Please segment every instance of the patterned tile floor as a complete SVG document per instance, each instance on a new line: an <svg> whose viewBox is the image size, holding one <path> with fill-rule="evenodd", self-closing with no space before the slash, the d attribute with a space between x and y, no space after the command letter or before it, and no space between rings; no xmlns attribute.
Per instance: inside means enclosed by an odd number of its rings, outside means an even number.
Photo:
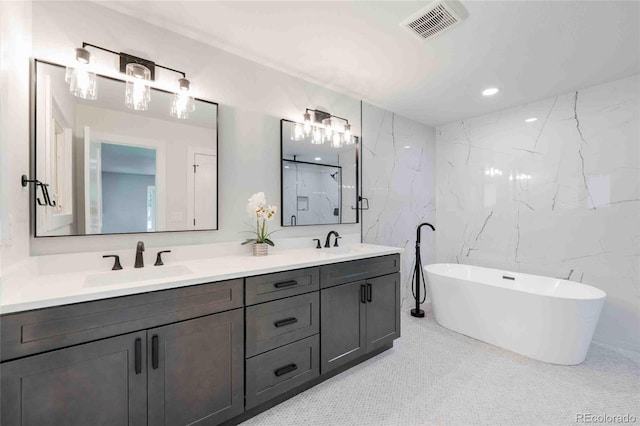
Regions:
<svg viewBox="0 0 640 426"><path fill-rule="evenodd" d="M578 366L558 366L535 361L450 331L440 326L430 317L420 320L412 318L405 312L402 319L402 337L395 342L394 348L303 393L247 421L243 425L304 426L320 425L576 425L579 412L597 415L619 415L630 414L636 417L636 424L640 424L640 354L593 343L585 363Z"/></svg>

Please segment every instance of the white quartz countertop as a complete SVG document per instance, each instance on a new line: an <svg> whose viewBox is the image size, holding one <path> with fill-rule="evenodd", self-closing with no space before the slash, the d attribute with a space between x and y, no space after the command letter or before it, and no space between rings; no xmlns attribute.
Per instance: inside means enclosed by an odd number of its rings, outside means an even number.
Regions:
<svg viewBox="0 0 640 426"><path fill-rule="evenodd" d="M362 244L355 244L343 249L315 249L309 248L277 250L264 257L254 257L248 254L233 254L173 262L165 259L165 265L155 267L152 262L143 268L135 269L123 263L124 269L119 271L101 270L47 274L37 274L27 273L3 276L0 286L0 313L4 314L141 293L264 274L399 253L403 252L402 248Z"/></svg>

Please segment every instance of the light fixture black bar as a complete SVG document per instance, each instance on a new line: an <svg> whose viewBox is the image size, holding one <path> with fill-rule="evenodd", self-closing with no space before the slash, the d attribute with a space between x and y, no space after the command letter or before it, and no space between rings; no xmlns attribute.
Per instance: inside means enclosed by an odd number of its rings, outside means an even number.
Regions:
<svg viewBox="0 0 640 426"><path fill-rule="evenodd" d="M349 120L345 118L338 116L336 116L332 114L325 111L323 111L312 109L306 108L306 112L310 112L318 113L339 119L344 121L348 124L349 124Z"/></svg>
<svg viewBox="0 0 640 426"><path fill-rule="evenodd" d="M91 47L116 55L120 56L120 53L112 50L108 49L95 45L89 43L83 42L82 47L84 48L88 46Z"/></svg>
<svg viewBox="0 0 640 426"><path fill-rule="evenodd" d="M88 47L86 46L101 50L121 57L122 53L121 52L117 52L103 47L88 43L84 42L83 41L82 46L83 48ZM155 67L157 67L162 68L175 73L179 74L183 76L183 78L186 78L186 73L182 71L168 67L155 63L154 62ZM131 56L133 55L129 55L127 56Z"/></svg>
<svg viewBox="0 0 640 426"><path fill-rule="evenodd" d="M170 68L162 65L156 64L155 63L156 67L162 68L173 72L174 72L183 76L183 78L186 78L186 76L185 72Z"/></svg>

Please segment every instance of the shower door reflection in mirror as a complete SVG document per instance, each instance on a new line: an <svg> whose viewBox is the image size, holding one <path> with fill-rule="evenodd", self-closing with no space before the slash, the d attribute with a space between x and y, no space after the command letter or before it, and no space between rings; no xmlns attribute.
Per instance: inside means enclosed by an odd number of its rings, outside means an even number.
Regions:
<svg viewBox="0 0 640 426"><path fill-rule="evenodd" d="M51 236L135 233L217 229L217 104L195 99L195 110L185 118L175 118L169 114L174 94L152 88L148 110L142 111L129 110L125 103L125 82L112 78L97 76L98 95L96 100L81 99L72 95L65 80L65 67L40 61L35 61L35 103L35 142L33 147L35 160L35 178L46 184L51 203L47 204L41 188L36 188L35 217L36 237Z"/></svg>
<svg viewBox="0 0 640 426"><path fill-rule="evenodd" d="M333 147L330 142L312 143L312 137L295 136L295 123L287 120L281 120L282 226L292 226L358 223L357 196L358 192L357 165L358 140L354 137L354 144L343 144L339 147Z"/></svg>

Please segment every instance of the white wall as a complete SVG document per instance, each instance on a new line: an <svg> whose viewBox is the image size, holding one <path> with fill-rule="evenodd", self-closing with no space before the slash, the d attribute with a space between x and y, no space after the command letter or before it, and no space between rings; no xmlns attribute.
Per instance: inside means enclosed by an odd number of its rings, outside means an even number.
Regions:
<svg viewBox="0 0 640 426"><path fill-rule="evenodd" d="M570 279L595 286L608 294L594 339L640 351L640 75L487 115L437 128L437 262L457 262ZM528 124L523 120L537 116L537 121Z"/></svg>
<svg viewBox="0 0 640 426"><path fill-rule="evenodd" d="M363 196L368 198L370 209L363 211L363 240L367 243L404 247L406 251L402 258L402 280L403 284L401 294L404 309L408 309L413 302L411 290L411 282L415 257L416 227L425 221L435 225L438 233L442 232L435 223L435 129L363 102L362 115L363 132L362 151ZM423 266L435 262L435 239L432 230L423 228L421 252ZM429 309L427 297L424 309Z"/></svg>
<svg viewBox="0 0 640 426"><path fill-rule="evenodd" d="M88 2L36 2L32 4L7 5L3 3L2 49L13 63L10 69L3 67L3 81L11 81L6 97L3 86L3 122L2 131L11 137L3 138L2 157L10 166L2 180L3 262L9 259L24 260L25 255L118 249L133 247L138 239L144 239L148 247L241 240L249 218L245 216L245 201L253 192L264 191L269 202L280 205L279 160L280 118L300 120L304 108L320 108L350 119L356 135L360 134L359 118L360 114L359 101L285 74ZM219 126L220 208L219 231L170 234L50 238L30 240L28 229L29 204L26 191L21 191L17 183L22 173L28 173L29 56L64 64L72 63L74 51L83 41L150 58L161 64L185 70L192 82L195 96L220 103ZM333 225L320 227L286 228L275 238L306 237L323 237L332 228L343 234L359 233L360 225ZM113 72L115 61L111 55L96 53L96 66L101 73ZM158 83L159 87L174 89L175 75L165 74ZM32 38L33 50L29 49L28 38Z"/></svg>
<svg viewBox="0 0 640 426"><path fill-rule="evenodd" d="M27 3L13 2L0 2L0 247L1 251L0 262L0 270L4 273L20 263L29 253L29 191L20 186L19 182L21 174L28 174L29 166L29 59L31 48L31 5Z"/></svg>

